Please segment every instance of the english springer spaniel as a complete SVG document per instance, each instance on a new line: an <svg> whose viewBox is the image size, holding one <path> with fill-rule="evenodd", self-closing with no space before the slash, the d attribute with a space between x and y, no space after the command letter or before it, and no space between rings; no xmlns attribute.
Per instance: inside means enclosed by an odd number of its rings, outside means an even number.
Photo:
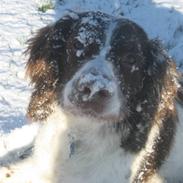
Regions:
<svg viewBox="0 0 183 183"><path fill-rule="evenodd" d="M29 56L27 67L27 74L30 78L34 88L28 108L27 116L30 120L43 123L36 139L33 155L29 158L17 164L1 169L3 176L0 180L0 183L128 183L164 183L163 173L168 169L166 163L173 146L177 123L177 101L183 101L183 91L181 85L181 75L176 70L175 64L157 40L150 40L142 28L135 23L125 18L118 18L99 12L84 12L82 13L72 13L63 17L55 23L42 28L29 42L27 52Z"/></svg>

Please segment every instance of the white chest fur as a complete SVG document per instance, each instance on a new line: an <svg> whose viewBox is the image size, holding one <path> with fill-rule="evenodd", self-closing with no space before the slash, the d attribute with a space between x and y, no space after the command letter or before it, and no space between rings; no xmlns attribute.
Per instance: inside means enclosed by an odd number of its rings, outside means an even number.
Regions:
<svg viewBox="0 0 183 183"><path fill-rule="evenodd" d="M54 114L49 121L41 130L37 141L35 153L36 162L38 162L37 167L39 167L40 171L46 172L47 176L50 180L50 182L62 183L111 183L111 182L115 183L128 182L130 174L130 170L131 164L133 160L133 156L128 153L125 153L120 146L120 135L116 133L115 129L113 125L106 122L101 121L97 121L82 118L78 119L74 118L67 118L63 115L59 115L59 117L56 113L54 117Z"/></svg>

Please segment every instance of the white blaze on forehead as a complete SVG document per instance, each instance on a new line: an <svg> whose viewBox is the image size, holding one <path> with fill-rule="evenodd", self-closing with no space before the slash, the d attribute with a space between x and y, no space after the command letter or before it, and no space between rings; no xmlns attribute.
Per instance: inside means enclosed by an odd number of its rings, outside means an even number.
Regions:
<svg viewBox="0 0 183 183"><path fill-rule="evenodd" d="M116 27L117 22L115 22L111 21L109 25L107 30L106 31L106 40L103 48L101 49L100 54L101 57L106 57L106 56L110 50L111 48L111 43L110 45L111 41L112 35Z"/></svg>
<svg viewBox="0 0 183 183"><path fill-rule="evenodd" d="M124 109L125 101L124 96L120 95L119 92L119 87L117 83L117 78L115 78L113 70L114 70L112 64L110 64L110 66L112 69L112 73L115 79L115 85L113 87L114 94L113 98L109 104L106 107L105 113L110 114L117 115L119 114L121 109L125 110ZM111 39L116 27L117 23L113 18L109 24L108 29L107 27L105 34L106 32L106 39L105 43L103 47L100 51L100 54L95 58L100 61L104 61L106 62L107 57L106 57L109 52L111 49ZM108 63L109 65L109 62Z"/></svg>

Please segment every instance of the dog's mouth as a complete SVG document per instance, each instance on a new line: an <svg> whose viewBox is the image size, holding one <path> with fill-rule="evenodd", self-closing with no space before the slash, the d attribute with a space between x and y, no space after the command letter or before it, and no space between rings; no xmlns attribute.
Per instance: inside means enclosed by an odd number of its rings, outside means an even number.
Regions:
<svg viewBox="0 0 183 183"><path fill-rule="evenodd" d="M117 122L121 121L126 113L124 109L125 109L124 100L123 102L123 106L121 103L117 94L118 93L113 93L113 94L108 91L102 90L100 90L99 93L95 94L93 97L89 98L86 95L86 98L80 97L82 96L72 94L68 96L68 100L67 102L63 102L62 106L65 111L75 116L86 116L90 118L95 118L95 119L108 121ZM86 92L89 93L89 91Z"/></svg>
<svg viewBox="0 0 183 183"><path fill-rule="evenodd" d="M67 101L63 103L63 109L73 115L78 116L87 116L90 118L94 118L107 121L118 121L122 118L123 114L121 114L121 103L119 102L119 98L117 92L112 92L108 90L103 88L99 90L95 90L95 93L90 90L90 89L85 87L82 91L80 91L73 89L71 93L67 96Z"/></svg>
<svg viewBox="0 0 183 183"><path fill-rule="evenodd" d="M93 106L93 108L91 108L85 107L87 108L76 106L63 106L63 110L67 113L71 114L73 116L79 117L83 117L92 118L101 121L101 120L104 121L117 122L121 121L124 117L125 113L119 113L119 114L112 112L108 112L104 110L105 109L100 107L102 106Z"/></svg>

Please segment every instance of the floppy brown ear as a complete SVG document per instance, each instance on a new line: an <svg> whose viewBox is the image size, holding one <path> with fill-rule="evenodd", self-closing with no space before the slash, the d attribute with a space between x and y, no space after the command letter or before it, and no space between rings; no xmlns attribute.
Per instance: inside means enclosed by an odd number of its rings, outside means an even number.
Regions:
<svg viewBox="0 0 183 183"><path fill-rule="evenodd" d="M144 148L144 154L139 163L138 161L139 167L132 182L147 182L154 176L155 172L154 170L158 170L162 164L165 160L170 151L173 142L176 129L177 118L176 114L175 101L177 93L177 73L175 64L171 58L168 55L159 42L152 40L148 42L147 49L146 57L147 61L147 75L144 81L144 99L142 99L143 102L146 98L146 104L142 104L142 117L140 120L144 119L146 124L149 123Z"/></svg>
<svg viewBox="0 0 183 183"><path fill-rule="evenodd" d="M162 81L162 77L163 79L166 75L166 72L169 66L169 63L170 59L162 46L160 41L158 40L150 40L149 42L148 40L147 48L148 52L147 53L147 59L148 67L147 69L148 75L153 77L153 78L158 80L158 79Z"/></svg>
<svg viewBox="0 0 183 183"><path fill-rule="evenodd" d="M41 121L46 119L52 111L51 104L56 100L58 87L59 87L60 77L60 68L62 64L66 58L66 51L65 47L67 38L69 36L70 28L73 22L72 18L68 17L63 17L65 18L59 20L55 24L47 26L39 30L35 36L28 41L28 46L26 52L29 56L28 61L26 67L26 75L29 77L34 89L31 98L28 108L27 113L28 118L34 121Z"/></svg>
<svg viewBox="0 0 183 183"><path fill-rule="evenodd" d="M177 100L182 106L183 104L183 74L179 72L179 74L178 72L179 76L178 85L179 85L177 95Z"/></svg>
<svg viewBox="0 0 183 183"><path fill-rule="evenodd" d="M26 51L26 54L30 54L29 55L28 61L26 67L26 76L27 76L31 79L31 83L34 84L38 84L37 82L41 79L43 82L43 78L47 77L46 76L46 71L49 71L50 68L48 68L49 60L48 62L49 52L49 38L51 35L51 27L48 26L41 29L37 32L36 36L28 40L28 47Z"/></svg>
<svg viewBox="0 0 183 183"><path fill-rule="evenodd" d="M130 121L131 127L131 135L127 138L129 138L123 145L125 148L131 151L138 150L143 147L147 139L150 128L155 123L158 118L166 121L170 116L173 120L176 113L174 103L176 95L177 89L176 83L177 77L177 73L175 64L168 55L161 45L160 41L154 40L146 40L144 43L144 48L143 50L145 62L144 69L144 76L143 81L142 88L136 95L134 100L133 98L130 104L131 110L131 114L127 120ZM173 128L165 133L169 133L170 141L174 133L174 128ZM143 126L144 128L143 130L139 130L137 126ZM137 107L140 105L141 109L140 111L137 111ZM173 127L175 124L173 121L172 123ZM169 149L168 145L165 149ZM169 123L165 123L165 125Z"/></svg>
<svg viewBox="0 0 183 183"><path fill-rule="evenodd" d="M153 90L155 96L161 97L162 93L162 90L165 89L168 93L172 93L172 97L174 97L176 96L176 92L177 86L176 87L177 74L175 62L168 56L168 54L163 47L160 41L158 40L151 40L148 42L147 49L147 57L146 55L147 63L147 77L149 81L153 87L154 92ZM161 98L157 99L160 100L160 99Z"/></svg>

